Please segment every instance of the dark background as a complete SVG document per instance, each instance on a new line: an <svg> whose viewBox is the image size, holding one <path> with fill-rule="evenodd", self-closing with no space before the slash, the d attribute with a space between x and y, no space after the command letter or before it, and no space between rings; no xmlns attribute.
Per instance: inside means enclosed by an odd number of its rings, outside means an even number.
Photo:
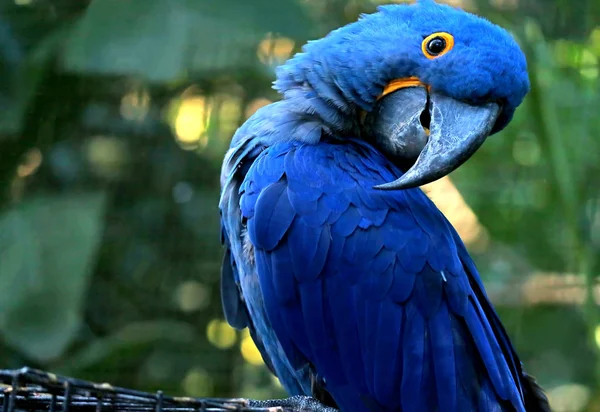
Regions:
<svg viewBox="0 0 600 412"><path fill-rule="evenodd" d="M221 254L218 229L218 175L222 157L236 128L257 108L279 98L270 88L275 68L306 42L375 9L377 1L361 0L0 0L0 368L31 366L66 375L149 391L161 389L172 395L269 397L284 396L281 387L266 371L247 333L236 333L223 322L218 287ZM461 233L481 270L489 292L528 369L547 388L556 411L600 410L598 350L600 343L600 290L598 286L600 235L600 126L599 113L600 1L594 0L485 0L452 1L513 31L527 54L533 89L509 128L490 139L469 163L450 176L425 188Z"/></svg>

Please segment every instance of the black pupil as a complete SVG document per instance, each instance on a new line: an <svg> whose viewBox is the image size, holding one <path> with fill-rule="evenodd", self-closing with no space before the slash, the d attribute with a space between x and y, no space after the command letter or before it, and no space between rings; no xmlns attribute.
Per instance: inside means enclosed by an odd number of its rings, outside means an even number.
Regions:
<svg viewBox="0 0 600 412"><path fill-rule="evenodd" d="M437 55L444 51L446 47L446 42L443 38L439 37L437 37L430 40L427 45L427 51L432 55Z"/></svg>

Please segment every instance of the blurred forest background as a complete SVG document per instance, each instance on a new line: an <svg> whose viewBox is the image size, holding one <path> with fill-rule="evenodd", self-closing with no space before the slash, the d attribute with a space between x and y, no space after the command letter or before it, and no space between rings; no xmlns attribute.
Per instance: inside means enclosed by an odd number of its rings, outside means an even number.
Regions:
<svg viewBox="0 0 600 412"><path fill-rule="evenodd" d="M218 289L221 254L218 217L219 167L234 130L254 111L279 97L271 88L275 68L308 41L375 9L377 0L0 0L0 368L16 368L26 365L66 375L149 391L161 389L172 395L270 397L285 395L279 385L268 373L248 335L230 329L223 320ZM596 0L467 0L450 2L485 16L513 32L527 53L533 90L507 130L493 138L458 172L424 188L463 235L481 270L489 292L528 369L547 389L556 411L600 411L600 287L596 277L600 272L600 116L600 2Z"/></svg>

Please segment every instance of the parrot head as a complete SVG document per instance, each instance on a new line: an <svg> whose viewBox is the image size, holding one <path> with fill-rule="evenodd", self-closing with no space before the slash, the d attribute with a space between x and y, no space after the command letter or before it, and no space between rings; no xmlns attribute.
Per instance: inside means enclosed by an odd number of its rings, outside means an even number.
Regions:
<svg viewBox="0 0 600 412"><path fill-rule="evenodd" d="M429 0L420 0L415 5L381 5L377 13L363 16L357 21L332 32L324 38L307 44L303 50L279 69L275 87L289 97L302 94L307 101L313 101L312 108L334 127L352 118L362 137L370 142L392 161L406 171L398 180L376 187L380 189L400 189L420 186L446 175L461 165L478 149L488 136L502 130L508 123L529 90L526 59L513 37L505 30L482 18L458 9Z"/></svg>

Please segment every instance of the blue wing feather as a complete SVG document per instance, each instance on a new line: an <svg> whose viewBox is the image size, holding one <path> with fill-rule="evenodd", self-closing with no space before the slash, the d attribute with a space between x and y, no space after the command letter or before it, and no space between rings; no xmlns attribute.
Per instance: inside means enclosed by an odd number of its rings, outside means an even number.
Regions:
<svg viewBox="0 0 600 412"><path fill-rule="evenodd" d="M220 205L223 240L227 254L231 254L230 265L225 260L222 271L222 288L224 312L229 323L235 327L247 326L256 345L269 369L277 376L290 394L303 394L310 393L310 365L295 352L285 353L281 341L275 337L271 323L267 317L254 260L250 250L246 250L248 245L242 221L253 215L257 197L262 192L252 180L243 181L251 165L255 166L254 160L264 148L262 141L253 138L254 133L251 129L257 125L248 123L239 129L232 141L232 149L227 153L221 177L222 188ZM283 175L283 168L269 167L260 170L275 182ZM240 215L243 207L245 216ZM270 160L270 166L277 162Z"/></svg>
<svg viewBox="0 0 600 412"><path fill-rule="evenodd" d="M375 407L385 410L424 410L457 411L492 405L499 410L523 410L516 356L485 294L476 270L457 235L442 215L420 190L389 192L372 190L373 185L396 179L401 173L362 141L348 139L345 145L322 142L316 146L291 142L275 144L262 152L248 172L241 192L240 209L247 222L257 264L257 270L268 318L290 362L298 367L309 363L324 379L325 388L343 409L360 411Z"/></svg>
<svg viewBox="0 0 600 412"><path fill-rule="evenodd" d="M299 288L301 299L301 305L306 334L310 343L312 350L317 350L324 347L332 347L332 340L329 335L329 331L325 323L324 306L323 287L321 278L307 282L300 283Z"/></svg>
<svg viewBox="0 0 600 412"><path fill-rule="evenodd" d="M432 349L432 353L435 375L435 379L439 404L439 410L448 411L455 411L457 398L457 379L455 365L456 363L455 358L453 341L447 336L448 332L452 330L452 326L447 305L440 305L439 309L428 321L430 342Z"/></svg>
<svg viewBox="0 0 600 412"><path fill-rule="evenodd" d="M423 398L434 394L429 389L428 393L422 393L421 384L424 374L424 370L427 366L427 359L425 359L425 322L423 316L411 301L406 306L406 331L403 336L402 347L403 368L401 385L400 390L400 399L402 408L408 411L416 411L425 410Z"/></svg>
<svg viewBox="0 0 600 412"><path fill-rule="evenodd" d="M456 231L448 224L451 233L457 241L457 254L464 263L464 267L469 275L469 279L473 292L482 308L484 315L490 323L495 337L501 348L504 357L508 363L510 372L519 392L520 396L523 397L523 390L522 381L523 373L520 362L507 334L497 314L491 305L486 294L481 280L477 274L477 270L464 245L460 239ZM541 401L540 405L547 403L544 395L537 401Z"/></svg>
<svg viewBox="0 0 600 412"><path fill-rule="evenodd" d="M273 286L276 297L281 304L292 304L298 299L296 277L294 276L290 276L290 270L295 270L292 261L292 255L290 252L289 247L282 247L279 253L271 255L271 269L273 272Z"/></svg>
<svg viewBox="0 0 600 412"><path fill-rule="evenodd" d="M416 273L406 272L400 262L400 260L397 256L394 266L393 280L389 295L388 297L393 301L399 303L403 303L411 296L416 278Z"/></svg>
<svg viewBox="0 0 600 412"><path fill-rule="evenodd" d="M354 372L364 370L364 361L362 355L356 356L361 350L358 322L358 309L356 305L355 297L352 289L349 293L343 293L339 294L335 292L348 288L348 285L343 283L343 279L339 276L332 276L325 278L327 307L331 315L332 329L337 340L344 339L344 343L339 345L340 357L345 360L342 363L342 369L355 388L359 388L358 393L367 393L365 377L363 373L356 373Z"/></svg>
<svg viewBox="0 0 600 412"><path fill-rule="evenodd" d="M277 331L287 330L282 335L281 332L277 333L278 341L286 355L287 359L293 368L300 369L307 363L306 357L298 348L303 342L298 339L294 340L294 336L289 332L294 332L296 326L303 327L300 318L294 325L290 319L295 319L288 314L281 313L280 308L281 304L275 292L272 281L272 275L269 264L266 260L266 256L257 254L256 261L257 271L268 276L263 275L259 277L261 290L263 291L263 298L269 321L272 328ZM288 330L285 326L293 326ZM298 337L303 338L302 333Z"/></svg>
<svg viewBox="0 0 600 412"><path fill-rule="evenodd" d="M412 299L422 315L428 319L439 312L442 299L442 278L439 272L434 271L427 263L421 272L416 277L415 285Z"/></svg>
<svg viewBox="0 0 600 412"><path fill-rule="evenodd" d="M330 240L329 228L326 226L316 227L307 225L303 223L302 218L297 218L290 230L288 236L292 253L292 263L294 267L294 274L299 282L313 280L321 273L326 260L329 248ZM297 250L302 250L303 254L293 253Z"/></svg>
<svg viewBox="0 0 600 412"><path fill-rule="evenodd" d="M225 318L230 325L235 328L240 329L247 327L250 323L245 307L242 301L236 281L237 275L235 274L234 263L232 259L230 247L226 246L222 264L221 275L221 297Z"/></svg>
<svg viewBox="0 0 600 412"><path fill-rule="evenodd" d="M287 194L287 187L285 183L281 181L271 185L260 193L256 202L254 219L249 220L249 232L250 238L255 247L267 250L272 250L280 241L293 222L296 215L289 201ZM260 225L255 223L260 221Z"/></svg>
<svg viewBox="0 0 600 412"><path fill-rule="evenodd" d="M371 299L365 298L363 293L359 290L360 301L364 303L364 325L363 330L364 336L363 341L364 343L363 350L365 362L365 371L364 369L367 385L371 393L375 394L374 371L374 366L376 357L380 355L376 353L376 345L378 328L381 302Z"/></svg>
<svg viewBox="0 0 600 412"><path fill-rule="evenodd" d="M393 406L397 404L397 389L399 386L402 368L402 357L397 355L399 348L402 348L402 340L404 317L404 306L388 300L381 302L381 314L379 318L375 350L378 355L375 360L373 367L374 371L373 384L376 398L379 399L381 404Z"/></svg>
<svg viewBox="0 0 600 412"><path fill-rule="evenodd" d="M473 357L477 358L477 350L471 340L467 339L469 332L463 320L456 318L451 318L452 339L455 361L455 368L457 380L457 411L477 410L479 395L481 391L480 382L481 378L478 373L478 362L473 362ZM461 407L461 405L468 405L468 407Z"/></svg>

